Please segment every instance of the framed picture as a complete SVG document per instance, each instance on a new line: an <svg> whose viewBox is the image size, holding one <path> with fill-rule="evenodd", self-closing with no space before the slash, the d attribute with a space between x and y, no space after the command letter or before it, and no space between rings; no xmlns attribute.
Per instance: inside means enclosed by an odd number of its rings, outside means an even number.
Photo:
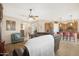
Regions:
<svg viewBox="0 0 79 59"><path fill-rule="evenodd" d="M23 24L21 24L21 30L23 30L24 26L23 28Z"/></svg>
<svg viewBox="0 0 79 59"><path fill-rule="evenodd" d="M14 21L6 20L6 30L16 30L16 22Z"/></svg>
<svg viewBox="0 0 79 59"><path fill-rule="evenodd" d="M15 21L11 21L11 30L15 30L16 24L16 22Z"/></svg>
<svg viewBox="0 0 79 59"><path fill-rule="evenodd" d="M6 30L10 30L10 21L8 19L6 22Z"/></svg>

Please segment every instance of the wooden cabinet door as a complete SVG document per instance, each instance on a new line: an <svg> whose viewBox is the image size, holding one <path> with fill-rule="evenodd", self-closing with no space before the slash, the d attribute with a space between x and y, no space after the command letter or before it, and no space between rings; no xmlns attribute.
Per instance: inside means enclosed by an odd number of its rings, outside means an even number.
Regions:
<svg viewBox="0 0 79 59"><path fill-rule="evenodd" d="M52 23L45 23L45 32L51 32L53 25Z"/></svg>

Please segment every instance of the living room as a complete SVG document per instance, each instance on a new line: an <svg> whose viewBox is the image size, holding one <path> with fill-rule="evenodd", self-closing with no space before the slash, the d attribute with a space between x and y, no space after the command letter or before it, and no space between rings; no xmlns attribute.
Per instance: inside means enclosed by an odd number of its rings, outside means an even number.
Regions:
<svg viewBox="0 0 79 59"><path fill-rule="evenodd" d="M35 39L45 35L48 35L47 38L45 37L42 39L46 38L44 39L50 38L51 40L51 37L52 35L54 39L58 38L57 39L61 41L57 42L59 44L55 47L59 48L61 48L57 50L56 55L79 55L78 49L79 47L78 48L79 41L78 43L79 39L79 15L78 17L79 11L78 12L79 8L79 4L77 3L54 3L56 4L52 3L2 3L1 6L1 16L2 14L0 24L1 24L0 33L1 37L0 35L0 41L4 41L5 43L5 49L7 52L3 54L6 55L12 55L8 53L12 52L11 53L17 48L24 48L25 44L31 40L31 39ZM42 41L36 42L34 41L35 44L38 45L37 42L40 43L48 42L49 43L48 41ZM71 51L73 51L72 53L68 51L74 47L72 46L76 47ZM52 53L50 54L46 54L48 55L55 55ZM52 40L52 42L54 46L54 42ZM64 50L64 48L67 48L67 47L69 48ZM36 54L39 55L43 55L41 54ZM52 50L54 48L53 46ZM32 53L31 56L33 53L32 51ZM49 36L50 34L51 36ZM42 51L41 53L43 53ZM56 38L55 37L56 35ZM61 52L62 51L64 52Z"/></svg>

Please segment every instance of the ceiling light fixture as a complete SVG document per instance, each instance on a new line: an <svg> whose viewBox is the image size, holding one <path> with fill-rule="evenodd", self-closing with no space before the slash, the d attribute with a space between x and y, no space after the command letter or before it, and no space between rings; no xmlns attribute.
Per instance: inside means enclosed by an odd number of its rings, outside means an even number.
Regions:
<svg viewBox="0 0 79 59"><path fill-rule="evenodd" d="M32 9L29 9L30 13L29 14L29 19L28 19L30 22L37 21L39 17L37 16L33 16L32 13Z"/></svg>

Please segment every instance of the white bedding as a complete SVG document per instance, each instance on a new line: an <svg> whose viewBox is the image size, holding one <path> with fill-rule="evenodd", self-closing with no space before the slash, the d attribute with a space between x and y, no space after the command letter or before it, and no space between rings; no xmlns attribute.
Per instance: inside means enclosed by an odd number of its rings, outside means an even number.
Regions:
<svg viewBox="0 0 79 59"><path fill-rule="evenodd" d="M52 35L45 35L41 36L38 37L34 38L33 38L29 40L28 41L25 45L28 49L29 51L30 56L53 56L54 54L54 39Z"/></svg>

